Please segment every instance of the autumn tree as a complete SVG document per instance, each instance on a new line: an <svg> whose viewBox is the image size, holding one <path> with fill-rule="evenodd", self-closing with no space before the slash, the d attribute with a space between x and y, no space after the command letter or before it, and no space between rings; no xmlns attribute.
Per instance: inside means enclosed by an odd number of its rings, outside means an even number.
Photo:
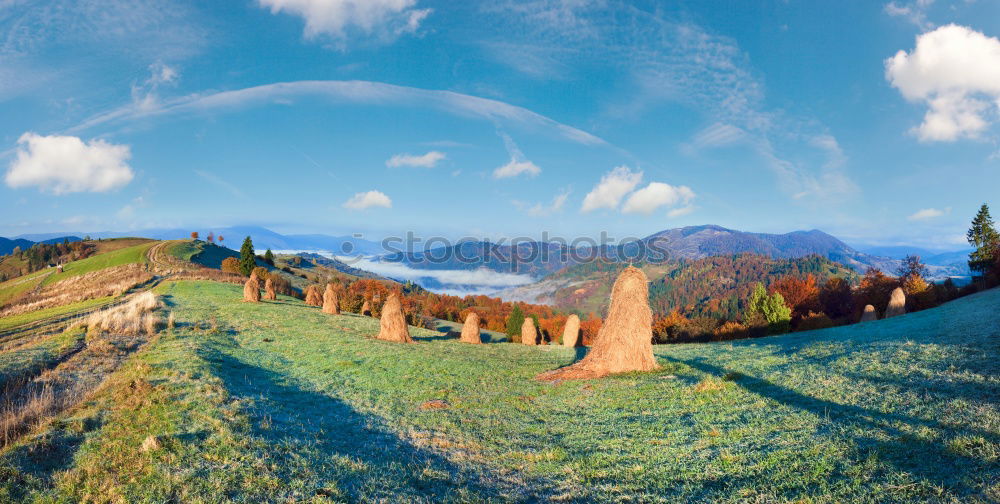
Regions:
<svg viewBox="0 0 1000 504"><path fill-rule="evenodd" d="M798 320L806 316L811 312L820 311L819 302L819 289L814 275L810 274L804 278L793 276L785 276L772 283L770 289L771 293L779 293L788 307L792 310L791 315L793 319Z"/></svg>
<svg viewBox="0 0 1000 504"><path fill-rule="evenodd" d="M196 231L192 231L190 234L191 239L194 240L198 240L199 238L199 233Z"/></svg>
<svg viewBox="0 0 1000 504"><path fill-rule="evenodd" d="M243 275L249 276L255 266L256 266L254 249L252 241L250 236L247 236L242 245L240 253L240 269Z"/></svg>
<svg viewBox="0 0 1000 504"><path fill-rule="evenodd" d="M862 278L857 294L855 306L859 310L866 305L870 304L874 307L878 313L884 313L889 301L890 295L893 290L900 285L898 280L889 276L884 274L879 268L870 267Z"/></svg>
<svg viewBox="0 0 1000 504"><path fill-rule="evenodd" d="M819 303L823 312L830 317L834 319L846 317L852 314L854 308L851 287L847 280L839 277L832 277L824 284L819 293Z"/></svg>
<svg viewBox="0 0 1000 504"><path fill-rule="evenodd" d="M214 238L215 240L214 234L215 233L211 232L207 235L206 239L208 243L214 243Z"/></svg>
<svg viewBox="0 0 1000 504"><path fill-rule="evenodd" d="M228 257L222 260L221 267L221 271L229 273L242 274L239 260L233 257Z"/></svg>

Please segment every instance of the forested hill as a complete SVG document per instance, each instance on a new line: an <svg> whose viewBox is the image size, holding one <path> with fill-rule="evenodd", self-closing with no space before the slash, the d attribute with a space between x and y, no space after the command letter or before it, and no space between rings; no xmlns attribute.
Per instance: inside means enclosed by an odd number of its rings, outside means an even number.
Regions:
<svg viewBox="0 0 1000 504"><path fill-rule="evenodd" d="M835 276L855 281L857 274L853 269L816 255L791 259L777 259L755 254L739 254L678 261L662 264L642 264L642 268L650 278L650 301L653 312L664 316L676 307L688 316L708 316L733 320L742 310L741 302L747 298L754 284L760 282L766 285L788 275L803 277L812 274L820 284ZM505 291L500 294L506 299L545 303L561 308L600 313L606 304L611 285L624 264L599 261L564 268L536 284Z"/></svg>

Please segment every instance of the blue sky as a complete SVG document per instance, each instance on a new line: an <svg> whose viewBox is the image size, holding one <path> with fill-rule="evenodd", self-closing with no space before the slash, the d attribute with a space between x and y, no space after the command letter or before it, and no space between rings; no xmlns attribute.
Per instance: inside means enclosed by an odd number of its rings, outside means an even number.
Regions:
<svg viewBox="0 0 1000 504"><path fill-rule="evenodd" d="M264 225L280 232L343 234L357 231L374 238L411 231L454 237L538 236L542 231L563 236L644 236L666 228L711 223L744 230L775 232L819 228L853 243L961 248L967 223L984 200L1000 206L1000 2L986 0L647 2L564 0L457 2L418 0L259 0L212 2L85 0L0 0L0 213L0 236L45 232Z"/></svg>

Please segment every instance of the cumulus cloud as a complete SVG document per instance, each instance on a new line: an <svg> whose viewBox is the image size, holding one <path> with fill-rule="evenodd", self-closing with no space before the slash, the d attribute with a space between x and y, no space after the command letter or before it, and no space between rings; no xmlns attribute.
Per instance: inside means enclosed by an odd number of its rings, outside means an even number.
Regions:
<svg viewBox="0 0 1000 504"><path fill-rule="evenodd" d="M392 208L392 200L385 194L376 190L372 190L366 192L358 193L353 196L342 205L345 208L356 210L362 210L375 207Z"/></svg>
<svg viewBox="0 0 1000 504"><path fill-rule="evenodd" d="M431 151L422 155L400 154L396 154L386 161L386 166L391 167L416 167L431 168L447 157L444 153L437 151Z"/></svg>
<svg viewBox="0 0 1000 504"><path fill-rule="evenodd" d="M17 156L8 169L5 179L6 184L13 188L32 186L58 195L77 192L103 192L119 188L129 183L135 175L127 162L131 156L129 146L112 144L98 138L86 143L79 138L71 136L42 136L28 131L18 139Z"/></svg>
<svg viewBox="0 0 1000 504"><path fill-rule="evenodd" d="M902 50L885 61L886 78L908 101L925 103L928 107L923 123L912 131L923 141L952 141L962 138L977 138L989 125L986 111L1000 107L1000 40L966 27L951 24L917 36L915 49L908 53Z"/></svg>
<svg viewBox="0 0 1000 504"><path fill-rule="evenodd" d="M694 193L688 186L673 186L669 184L658 182L651 182L647 186L632 193L626 201L621 212L627 214L635 213L649 215L659 208L665 206L671 207L679 205L688 205L695 197Z"/></svg>
<svg viewBox="0 0 1000 504"><path fill-rule="evenodd" d="M933 219L950 213L951 209L952 208L948 207L942 210L934 208L930 208L922 209L907 217L908 220L913 221L920 221Z"/></svg>
<svg viewBox="0 0 1000 504"><path fill-rule="evenodd" d="M634 173L626 166L619 166L603 176L600 181L585 197L580 211L584 213L603 208L610 209L616 209L624 196L633 191L641 181L644 174L640 171Z"/></svg>
<svg viewBox="0 0 1000 504"><path fill-rule="evenodd" d="M523 174L533 177L538 175L542 170L531 161L518 161L512 158L508 163L497 168L493 172L493 177L497 179L514 177Z"/></svg>
<svg viewBox="0 0 1000 504"><path fill-rule="evenodd" d="M314 38L320 35L326 35L339 39L346 39L349 30L357 30L368 35L378 35L384 38L393 39L401 35L416 32L422 22L431 13L431 9L422 9L414 8L418 0L259 0L261 7L269 8L273 15L283 11L301 17L306 21L305 34L306 38Z"/></svg>

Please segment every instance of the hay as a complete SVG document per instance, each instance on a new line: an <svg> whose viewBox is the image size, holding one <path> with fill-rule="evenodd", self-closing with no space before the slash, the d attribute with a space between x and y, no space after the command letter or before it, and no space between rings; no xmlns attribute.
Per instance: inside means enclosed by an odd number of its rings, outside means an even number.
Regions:
<svg viewBox="0 0 1000 504"><path fill-rule="evenodd" d="M892 291L889 303L885 312L884 318L889 318L905 314L906 312L905 306L906 298L904 291L899 287L898 287Z"/></svg>
<svg viewBox="0 0 1000 504"><path fill-rule="evenodd" d="M877 320L877 316L876 311L873 305L869 304L865 306L863 313L861 317L860 322L866 322L873 321Z"/></svg>
<svg viewBox="0 0 1000 504"><path fill-rule="evenodd" d="M404 343L414 343L409 333L407 324L402 309L400 300L398 294L391 294L383 306L380 321L380 330L377 338L383 340Z"/></svg>
<svg viewBox="0 0 1000 504"><path fill-rule="evenodd" d="M332 283L328 283L323 296L323 304L322 311L327 314L338 315L340 314L339 299L336 291Z"/></svg>
<svg viewBox="0 0 1000 504"><path fill-rule="evenodd" d="M261 298L260 291L260 283L256 273L252 273L250 277L247 281L244 286L243 300L246 302L260 302Z"/></svg>
<svg viewBox="0 0 1000 504"><path fill-rule="evenodd" d="M323 303L323 298L317 285L311 285L307 287L305 294L305 301L307 305L312 306L321 306Z"/></svg>
<svg viewBox="0 0 1000 504"><path fill-rule="evenodd" d="M536 345L537 343L538 334L533 321L531 317L527 317L526 316L521 328L521 343L525 345Z"/></svg>
<svg viewBox="0 0 1000 504"><path fill-rule="evenodd" d="M480 327L480 317L474 312L470 312L466 318L461 332L460 341L466 343L477 344L481 344Z"/></svg>
<svg viewBox="0 0 1000 504"><path fill-rule="evenodd" d="M265 292L264 299L273 301L277 299L277 296L275 288L274 282L269 275L265 282Z"/></svg>
<svg viewBox="0 0 1000 504"><path fill-rule="evenodd" d="M648 279L640 269L629 266L619 276L613 286L609 311L589 353L576 364L541 374L535 377L540 380L572 380L598 378L611 374L635 371L649 371L659 368L652 352L652 315L648 302Z"/></svg>
<svg viewBox="0 0 1000 504"><path fill-rule="evenodd" d="M564 328L562 339L562 345L568 347L574 347L581 343L580 339L580 321L578 316L572 313L567 319Z"/></svg>
<svg viewBox="0 0 1000 504"><path fill-rule="evenodd" d="M372 316L372 313L369 302L365 300L360 311L360 314L364 316Z"/></svg>

